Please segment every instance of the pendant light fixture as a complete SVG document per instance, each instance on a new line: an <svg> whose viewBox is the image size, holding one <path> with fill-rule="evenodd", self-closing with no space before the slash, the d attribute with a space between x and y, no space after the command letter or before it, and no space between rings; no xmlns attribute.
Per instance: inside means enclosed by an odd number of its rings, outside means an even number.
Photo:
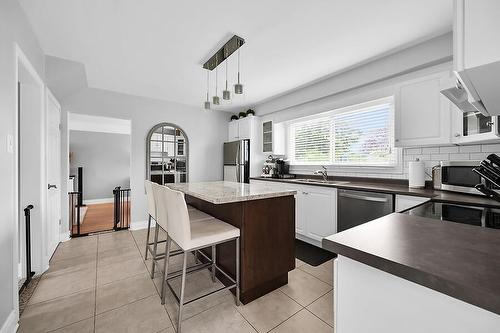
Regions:
<svg viewBox="0 0 500 333"><path fill-rule="evenodd" d="M220 100L217 94L218 94L218 67L216 67L215 82L215 95L213 97L213 101L212 99L213 105L218 105L220 104ZM215 60L218 61L218 58Z"/></svg>
<svg viewBox="0 0 500 333"><path fill-rule="evenodd" d="M206 110L210 110L210 106L209 91L209 70L207 70L207 86L206 97L206 101L204 103L204 107Z"/></svg>
<svg viewBox="0 0 500 333"><path fill-rule="evenodd" d="M238 48L238 63L237 84L234 85L234 88L235 94L243 94L243 86L240 82L240 51Z"/></svg>
<svg viewBox="0 0 500 333"><path fill-rule="evenodd" d="M226 63L225 70L225 89L223 92L223 99L226 100L230 100L230 92L228 89L228 58L226 58L225 63Z"/></svg>
<svg viewBox="0 0 500 333"><path fill-rule="evenodd" d="M222 95L223 100L228 101L231 99L231 93L228 87L228 58L238 50L238 79L237 84L234 85L234 93L239 95L243 93L243 86L240 82L240 58L239 49L245 43L244 39L234 34L230 39L207 60L202 67L209 71L215 70L215 93L212 97L212 101L210 101L209 88L210 80L207 73L207 99L204 103L205 109L210 109L211 105L220 105L220 99L218 95L218 66L226 61L225 68L226 66L225 79L225 86Z"/></svg>

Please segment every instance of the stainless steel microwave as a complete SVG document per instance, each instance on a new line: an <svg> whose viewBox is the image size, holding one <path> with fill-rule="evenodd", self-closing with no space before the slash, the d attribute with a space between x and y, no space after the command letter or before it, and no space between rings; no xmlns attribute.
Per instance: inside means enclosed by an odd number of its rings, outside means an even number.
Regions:
<svg viewBox="0 0 500 333"><path fill-rule="evenodd" d="M484 182L483 178L473 171L473 168L478 167L481 161L441 161L439 166L437 172L433 172L434 176L433 183L435 189L458 192L462 193L477 194L484 195L474 187L479 184Z"/></svg>

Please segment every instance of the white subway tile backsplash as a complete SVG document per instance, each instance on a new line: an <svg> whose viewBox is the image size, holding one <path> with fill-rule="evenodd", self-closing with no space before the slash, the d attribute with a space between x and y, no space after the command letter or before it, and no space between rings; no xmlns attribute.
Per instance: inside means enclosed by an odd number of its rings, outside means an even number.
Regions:
<svg viewBox="0 0 500 333"><path fill-rule="evenodd" d="M422 149L420 148L406 148L404 151L405 154L420 154L422 153Z"/></svg>
<svg viewBox="0 0 500 333"><path fill-rule="evenodd" d="M482 152L495 153L500 153L500 144L491 144L487 145L483 145L481 146L481 150Z"/></svg>
<svg viewBox="0 0 500 333"><path fill-rule="evenodd" d="M446 161L450 159L449 156L449 154L445 154L441 153L442 154L432 154L430 158L430 159L435 160L441 161L442 160Z"/></svg>
<svg viewBox="0 0 500 333"><path fill-rule="evenodd" d="M448 147L440 147L440 153L458 153L459 149L457 146L452 146Z"/></svg>
<svg viewBox="0 0 500 333"><path fill-rule="evenodd" d="M460 146L459 148L459 152L462 153L469 153L480 152L481 150L481 146L479 145L476 145L472 146Z"/></svg>
<svg viewBox="0 0 500 333"><path fill-rule="evenodd" d="M472 160L482 160L486 158L486 156L490 153L470 153L469 155L469 159Z"/></svg>
<svg viewBox="0 0 500 333"><path fill-rule="evenodd" d="M452 160L459 160L457 161L465 160L469 160L469 153L456 153L454 154L449 154L449 159Z"/></svg>
<svg viewBox="0 0 500 333"><path fill-rule="evenodd" d="M438 147L433 147L429 148L422 148L422 153L425 154L435 154L440 152L440 148Z"/></svg>
<svg viewBox="0 0 500 333"><path fill-rule="evenodd" d="M440 161L457 160L483 160L491 153L496 153L500 154L500 144L490 144L486 145L455 146L435 147L409 148L403 149L402 163L403 171L396 173L368 173L348 172L336 173L334 174L340 176L363 177L381 178L404 179L408 179L409 167L408 168L409 162L418 159L424 162L426 176L426 180L430 180L431 178L432 167L438 165Z"/></svg>

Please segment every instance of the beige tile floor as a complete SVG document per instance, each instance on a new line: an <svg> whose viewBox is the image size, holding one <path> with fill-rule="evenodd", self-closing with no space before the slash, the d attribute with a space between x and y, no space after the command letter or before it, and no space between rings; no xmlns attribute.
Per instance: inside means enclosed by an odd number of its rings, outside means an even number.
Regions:
<svg viewBox="0 0 500 333"><path fill-rule="evenodd" d="M169 291L165 306L160 305L159 290L161 279L158 273L153 281L150 277L151 261L143 259L146 239L146 230L133 231L123 231L78 238L60 244L50 263L50 268L43 276L21 318L19 332L107 332L174 333L177 320L177 305ZM289 284L246 305L235 306L233 295L226 291L220 292L186 306L183 317L183 332L329 332L333 332L333 319L332 260L315 268L296 259L296 269L289 273ZM186 295L188 299L220 286L220 282L212 283L209 271L200 271L188 277ZM179 265L178 259L173 259L173 266ZM180 281L174 280L171 285L177 286ZM164 240L163 232L159 237Z"/></svg>

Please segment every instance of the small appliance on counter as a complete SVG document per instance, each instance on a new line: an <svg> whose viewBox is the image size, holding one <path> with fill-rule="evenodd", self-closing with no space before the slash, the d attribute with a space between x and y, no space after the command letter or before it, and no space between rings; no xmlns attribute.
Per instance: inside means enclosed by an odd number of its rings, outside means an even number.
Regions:
<svg viewBox="0 0 500 333"><path fill-rule="evenodd" d="M269 155L263 166L262 171L261 177L270 178L277 178L281 179L286 178L294 178L294 175L289 175L289 165L285 161L283 156L277 156Z"/></svg>
<svg viewBox="0 0 500 333"><path fill-rule="evenodd" d="M482 177L473 170L480 165L481 161L441 161L439 165L434 167L432 171L434 189L457 192L461 193L476 194L482 195L482 192L476 189L477 184L484 183Z"/></svg>

